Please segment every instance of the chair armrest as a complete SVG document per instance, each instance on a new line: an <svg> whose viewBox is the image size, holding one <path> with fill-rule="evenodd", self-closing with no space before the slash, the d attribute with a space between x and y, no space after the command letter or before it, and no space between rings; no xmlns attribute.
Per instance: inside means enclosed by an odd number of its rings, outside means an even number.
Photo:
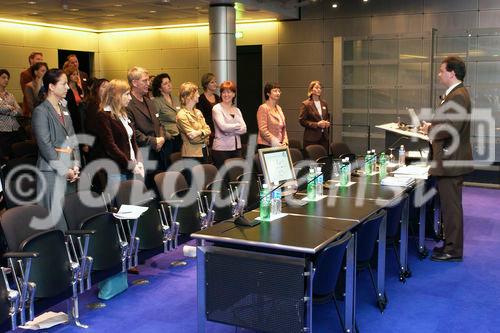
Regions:
<svg viewBox="0 0 500 333"><path fill-rule="evenodd" d="M3 254L4 259L5 258L16 258L20 259L31 258L36 258L40 255L39 254L38 252L7 252Z"/></svg>
<svg viewBox="0 0 500 333"><path fill-rule="evenodd" d="M92 235L96 233L96 230L68 230L64 233L67 235L74 236L79 236Z"/></svg>

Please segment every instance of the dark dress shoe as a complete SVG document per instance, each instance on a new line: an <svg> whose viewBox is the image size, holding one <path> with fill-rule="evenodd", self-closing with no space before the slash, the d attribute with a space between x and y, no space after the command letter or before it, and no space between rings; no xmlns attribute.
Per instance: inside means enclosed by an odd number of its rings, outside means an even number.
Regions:
<svg viewBox="0 0 500 333"><path fill-rule="evenodd" d="M445 246L444 248L444 246L439 247L437 246L433 248L433 253L443 253L444 251Z"/></svg>
<svg viewBox="0 0 500 333"><path fill-rule="evenodd" d="M454 256L450 254L443 252L436 252L432 254L431 259L433 261L437 261L444 262L442 261L455 262L459 262L463 261L463 257L461 256Z"/></svg>

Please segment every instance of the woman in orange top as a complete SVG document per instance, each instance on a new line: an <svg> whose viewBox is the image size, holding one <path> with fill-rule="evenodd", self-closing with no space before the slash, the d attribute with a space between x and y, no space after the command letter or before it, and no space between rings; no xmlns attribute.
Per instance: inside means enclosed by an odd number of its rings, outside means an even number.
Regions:
<svg viewBox="0 0 500 333"><path fill-rule="evenodd" d="M257 111L258 133L257 143L259 148L263 148L281 146L288 146L288 137L286 129L286 123L284 114L280 106L277 104L280 98L281 94L280 86L276 83L266 83L264 90L265 99L266 99L265 103L260 106Z"/></svg>

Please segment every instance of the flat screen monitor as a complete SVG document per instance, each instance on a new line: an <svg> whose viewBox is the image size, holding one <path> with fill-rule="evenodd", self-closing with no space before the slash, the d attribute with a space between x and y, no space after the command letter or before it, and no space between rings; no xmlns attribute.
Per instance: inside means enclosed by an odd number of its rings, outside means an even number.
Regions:
<svg viewBox="0 0 500 333"><path fill-rule="evenodd" d="M293 165L288 147L275 147L271 148L264 148L258 150L261 165L266 184L272 184L277 183L282 184L296 180L295 173Z"/></svg>

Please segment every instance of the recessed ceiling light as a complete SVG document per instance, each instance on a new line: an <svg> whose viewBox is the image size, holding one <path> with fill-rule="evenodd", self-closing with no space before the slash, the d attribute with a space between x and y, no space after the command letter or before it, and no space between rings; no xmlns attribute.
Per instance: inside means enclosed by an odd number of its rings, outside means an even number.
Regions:
<svg viewBox="0 0 500 333"><path fill-rule="evenodd" d="M34 5L38 3L35 1L28 1L29 6L30 5Z"/></svg>
<svg viewBox="0 0 500 333"><path fill-rule="evenodd" d="M150 10L149 13L155 13L158 11L154 10Z"/></svg>
<svg viewBox="0 0 500 333"><path fill-rule="evenodd" d="M338 4L337 3L333 3L332 6L332 8L338 8Z"/></svg>
<svg viewBox="0 0 500 333"><path fill-rule="evenodd" d="M122 7L123 5L119 3L115 4L112 6L118 7Z"/></svg>
<svg viewBox="0 0 500 333"><path fill-rule="evenodd" d="M368 2L368 0L363 0L364 3Z"/></svg>
<svg viewBox="0 0 500 333"><path fill-rule="evenodd" d="M36 12L32 12L32 13L29 14L31 15L37 15L40 13Z"/></svg>
<svg viewBox="0 0 500 333"><path fill-rule="evenodd" d="M107 17L113 17L116 15L114 14L106 14Z"/></svg>
<svg viewBox="0 0 500 333"><path fill-rule="evenodd" d="M193 9L198 10L199 10L203 7L197 6Z"/></svg>
<svg viewBox="0 0 500 333"><path fill-rule="evenodd" d="M80 10L77 8L71 8L70 11L74 12L78 12Z"/></svg>

